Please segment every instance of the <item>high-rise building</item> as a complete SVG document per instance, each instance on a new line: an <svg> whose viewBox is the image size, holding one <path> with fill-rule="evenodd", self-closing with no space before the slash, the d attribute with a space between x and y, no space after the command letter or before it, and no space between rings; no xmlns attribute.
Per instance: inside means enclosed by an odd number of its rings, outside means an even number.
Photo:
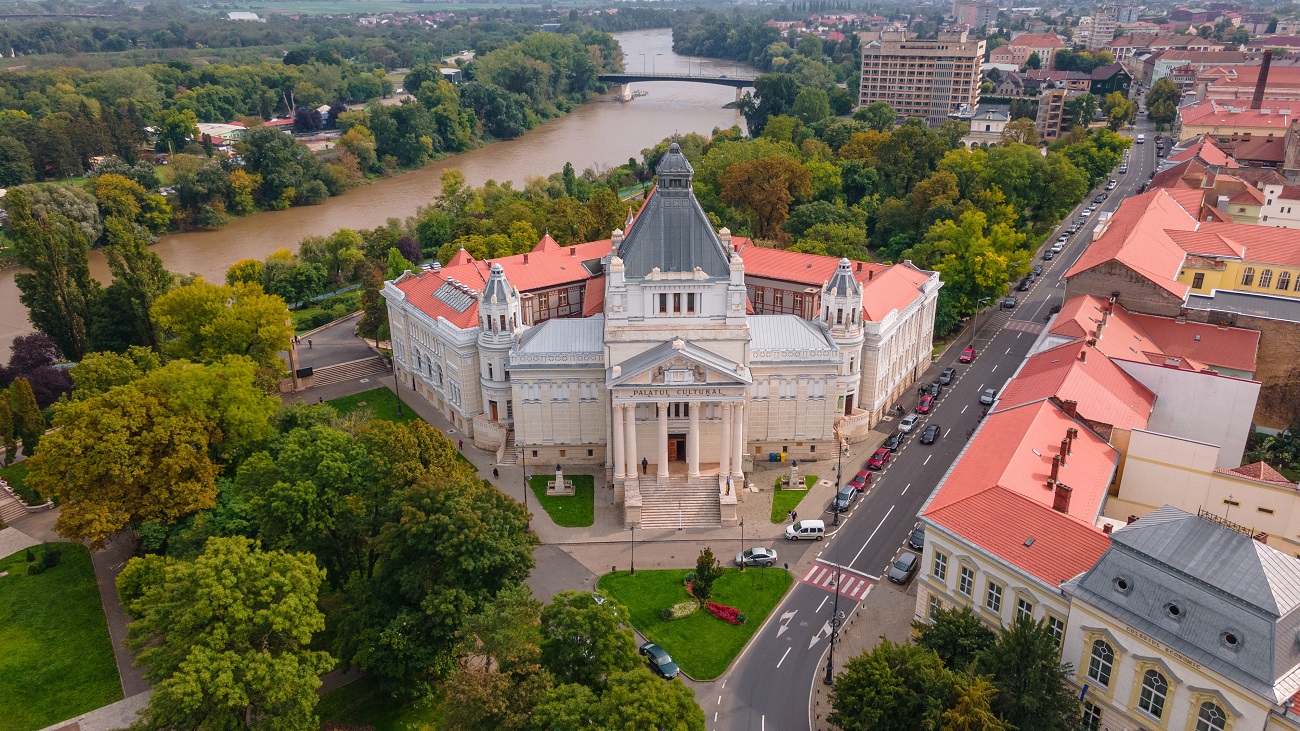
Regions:
<svg viewBox="0 0 1300 731"><path fill-rule="evenodd" d="M970 39L966 30L940 32L936 40L909 39L905 30L882 31L880 38L864 45L860 91L860 104L864 106L877 101L888 102L900 116L924 118L928 126L937 127L952 113L966 106L971 109L978 104L980 96L981 68L985 45L983 40Z"/></svg>
<svg viewBox="0 0 1300 731"><path fill-rule="evenodd" d="M1090 51L1102 50L1108 43L1114 40L1118 22L1118 11L1115 5L1106 4L1099 7L1092 13L1090 26L1086 41L1086 48Z"/></svg>
<svg viewBox="0 0 1300 731"><path fill-rule="evenodd" d="M965 25L972 29L978 30L991 28L997 25L999 8L996 2L990 2L983 0L953 0L952 11L955 23Z"/></svg>

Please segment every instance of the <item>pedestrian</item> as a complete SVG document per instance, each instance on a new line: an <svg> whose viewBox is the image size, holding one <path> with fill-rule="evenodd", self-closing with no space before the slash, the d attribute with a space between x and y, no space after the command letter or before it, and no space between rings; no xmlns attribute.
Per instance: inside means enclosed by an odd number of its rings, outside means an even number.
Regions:
<svg viewBox="0 0 1300 731"><path fill-rule="evenodd" d="M643 457L641 464L643 469L643 475L648 475L648 458Z"/></svg>
<svg viewBox="0 0 1300 731"><path fill-rule="evenodd" d="M309 350L312 349L313 345L312 340L310 339L308 339Z"/></svg>
<svg viewBox="0 0 1300 731"><path fill-rule="evenodd" d="M318 396L319 403L322 404L324 403L323 396L319 397Z"/></svg>
<svg viewBox="0 0 1300 731"><path fill-rule="evenodd" d="M459 450L463 450L463 440L458 440L458 448Z"/></svg>
<svg viewBox="0 0 1300 731"><path fill-rule="evenodd" d="M493 472L494 479L495 478L499 478L499 473L498 468L494 467Z"/></svg>
<svg viewBox="0 0 1300 731"><path fill-rule="evenodd" d="M797 510L791 512L791 516L793 521L796 522L798 521L797 512Z"/></svg>
<svg viewBox="0 0 1300 731"><path fill-rule="evenodd" d="M793 511L788 509L787 514L787 520L789 520L793 523Z"/></svg>

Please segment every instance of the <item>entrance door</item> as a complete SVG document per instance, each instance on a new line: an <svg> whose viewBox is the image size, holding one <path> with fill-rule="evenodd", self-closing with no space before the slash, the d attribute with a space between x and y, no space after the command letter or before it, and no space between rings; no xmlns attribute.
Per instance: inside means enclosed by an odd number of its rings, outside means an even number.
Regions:
<svg viewBox="0 0 1300 731"><path fill-rule="evenodd" d="M845 407L844 415L851 415L853 410L854 394L849 394L846 396Z"/></svg>
<svg viewBox="0 0 1300 731"><path fill-rule="evenodd" d="M669 449L670 461L686 461L686 440L684 435L670 435L669 440Z"/></svg>
<svg viewBox="0 0 1300 731"><path fill-rule="evenodd" d="M492 422L496 422L499 418L498 413L498 406L496 401L490 399L489 403L490 411L490 417Z"/></svg>

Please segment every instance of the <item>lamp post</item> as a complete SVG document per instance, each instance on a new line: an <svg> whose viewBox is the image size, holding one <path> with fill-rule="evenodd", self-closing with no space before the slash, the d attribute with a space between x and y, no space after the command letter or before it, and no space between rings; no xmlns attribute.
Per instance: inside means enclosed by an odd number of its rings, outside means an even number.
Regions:
<svg viewBox="0 0 1300 731"><path fill-rule="evenodd" d="M647 54L641 53L642 54L637 54L642 57L643 61L643 75L645 72L646 58Z"/></svg>
<svg viewBox="0 0 1300 731"><path fill-rule="evenodd" d="M833 432L837 442L837 478L836 483L837 493L841 486L842 476L842 464L843 442L838 428L833 430Z"/></svg>
<svg viewBox="0 0 1300 731"><path fill-rule="evenodd" d="M743 535L744 521L742 517L739 523L740 533L740 546L741 556L740 569L743 573L745 567L743 541Z"/></svg>
<svg viewBox="0 0 1300 731"><path fill-rule="evenodd" d="M823 681L824 685L833 685L834 681L833 675L834 667L834 649L838 636L838 629L843 621L838 610L838 603L840 580L840 573L837 568L835 576L835 596L832 617L830 621L831 628L829 652L825 675Z"/></svg>
<svg viewBox="0 0 1300 731"><path fill-rule="evenodd" d="M397 414L399 417L403 416L402 402L400 396L400 379L398 375L398 369L394 360L395 393L397 400Z"/></svg>
<svg viewBox="0 0 1300 731"><path fill-rule="evenodd" d="M972 328L970 346L973 347L974 340L978 329L978 319L981 304L990 301L991 298L985 297L977 300L976 305L976 310L974 316L974 320Z"/></svg>
<svg viewBox="0 0 1300 731"><path fill-rule="evenodd" d="M521 447L520 450L521 470L523 475L523 481L524 503L526 518L526 531L530 530L531 522L531 517L528 511L528 494L531 488L527 475L526 462L526 450Z"/></svg>
<svg viewBox="0 0 1300 731"><path fill-rule="evenodd" d="M634 576L636 571L635 568L635 525L630 526L631 534L631 562L630 575Z"/></svg>

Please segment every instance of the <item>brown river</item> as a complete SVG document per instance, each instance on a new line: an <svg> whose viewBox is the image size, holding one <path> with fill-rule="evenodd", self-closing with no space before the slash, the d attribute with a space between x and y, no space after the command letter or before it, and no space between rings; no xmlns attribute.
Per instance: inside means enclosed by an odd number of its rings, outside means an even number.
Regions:
<svg viewBox="0 0 1300 731"><path fill-rule="evenodd" d="M513 181L520 188L529 177L557 172L569 161L578 170L608 168L639 156L642 150L675 133L704 133L744 122L737 111L722 107L736 97L732 87L680 82L634 83L633 91L648 93L623 103L615 93L595 98L572 112L514 140L499 142L349 191L320 205L256 214L235 220L218 231L181 233L165 236L153 248L171 272L198 273L211 281L222 280L229 265L243 258L263 258L280 247L296 250L299 241L306 236L330 233L341 228L374 228L390 217L407 218L438 195L443 171L459 167L471 184L480 185L488 180ZM738 76L752 73L751 68L736 63L676 55L671 50L671 30L660 29L614 34L623 48L627 70ZM6 359L12 339L32 330L14 282L15 268L0 271L0 358ZM103 255L93 250L89 259L93 275L106 283L110 278Z"/></svg>

